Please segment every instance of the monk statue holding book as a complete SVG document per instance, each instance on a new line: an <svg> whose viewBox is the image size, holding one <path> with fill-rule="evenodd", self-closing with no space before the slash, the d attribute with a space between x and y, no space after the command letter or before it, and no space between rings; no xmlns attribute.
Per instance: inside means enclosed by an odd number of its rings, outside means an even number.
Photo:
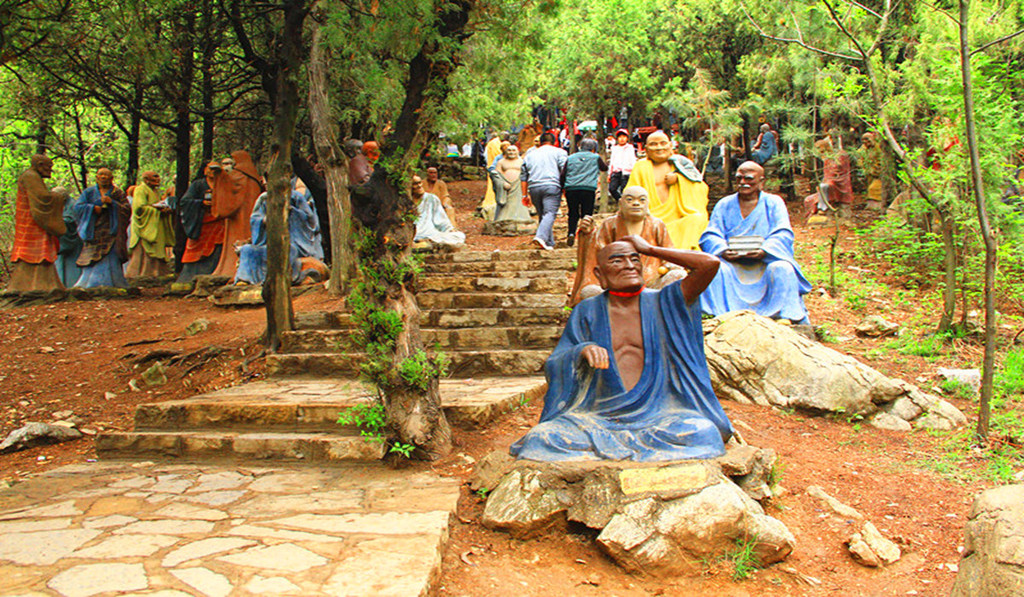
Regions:
<svg viewBox="0 0 1024 597"><path fill-rule="evenodd" d="M701 296L701 306L704 313L714 316L737 310L751 310L761 315L777 319L785 319L797 324L808 324L807 310L801 297L812 289L794 258L794 237L785 203L780 197L762 191L764 176L763 168L755 162L749 161L742 164L736 171L737 193L724 198L715 205L707 228L700 238L700 247L704 252L720 258L722 263L717 275Z"/></svg>

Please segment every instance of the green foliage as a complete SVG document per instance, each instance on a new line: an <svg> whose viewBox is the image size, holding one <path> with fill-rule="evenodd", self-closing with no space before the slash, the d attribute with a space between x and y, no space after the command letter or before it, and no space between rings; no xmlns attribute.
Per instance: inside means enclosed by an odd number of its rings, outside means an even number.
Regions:
<svg viewBox="0 0 1024 597"><path fill-rule="evenodd" d="M976 393L971 386L956 379L949 378L942 381L939 386L945 395L958 397L962 399L969 400L976 397Z"/></svg>
<svg viewBox="0 0 1024 597"><path fill-rule="evenodd" d="M1001 397L1009 397L1024 393L1024 348L1014 348L1006 353L1003 359L1002 366L996 369L993 382L994 393Z"/></svg>
<svg viewBox="0 0 1024 597"><path fill-rule="evenodd" d="M932 360L944 354L944 341L950 337L946 334L931 334L920 337L915 336L912 334L903 334L897 338L886 343L884 347L896 350L899 354L924 357Z"/></svg>
<svg viewBox="0 0 1024 597"><path fill-rule="evenodd" d="M415 450L415 446L397 441L388 441L383 435L387 422L387 416L386 411L382 403L376 401L370 404L358 404L342 411L337 420L338 425L353 425L359 428L361 436L367 441L386 444L388 453L398 454L406 458L410 458Z"/></svg>
<svg viewBox="0 0 1024 597"><path fill-rule="evenodd" d="M754 552L758 541L756 535L745 537L736 537L734 548L728 551L723 555L723 559L730 562L733 567L733 571L732 576L733 580L740 581L747 579L752 573L761 567L761 563Z"/></svg>
<svg viewBox="0 0 1024 597"><path fill-rule="evenodd" d="M382 432L386 424L386 414L383 404L375 402L370 404L358 404L348 408L341 412L337 420L338 425L354 425L360 429L360 434L369 441L384 442Z"/></svg>
<svg viewBox="0 0 1024 597"><path fill-rule="evenodd" d="M447 375L450 360L445 353L440 353L430 358L425 351L419 350L398 363L398 373L408 386L412 387L425 392L432 381Z"/></svg>
<svg viewBox="0 0 1024 597"><path fill-rule="evenodd" d="M816 337L820 342L833 344L838 342L838 339L827 323L825 323L814 327L814 332Z"/></svg>

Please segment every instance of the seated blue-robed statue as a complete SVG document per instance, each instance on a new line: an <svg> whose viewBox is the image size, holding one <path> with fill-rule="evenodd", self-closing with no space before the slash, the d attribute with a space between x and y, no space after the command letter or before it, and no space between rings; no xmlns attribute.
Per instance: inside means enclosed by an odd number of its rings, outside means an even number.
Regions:
<svg viewBox="0 0 1024 597"><path fill-rule="evenodd" d="M737 310L752 310L760 315L778 319L786 319L799 324L808 324L807 310L801 297L812 289L794 258L794 237L785 203L780 197L762 191L764 176L762 167L753 162L746 162L738 168L736 175L738 193L724 198L715 205L706 230L699 239L702 251L723 259L718 274L701 296L701 307L705 313L714 316ZM759 249L748 243L759 243Z"/></svg>
<svg viewBox="0 0 1024 597"><path fill-rule="evenodd" d="M298 284L307 276L315 275L316 269L303 269L301 258L310 257L322 262L324 256L321 240L319 221L312 197L294 190L290 194L290 208L288 218L290 241L290 261L293 284ZM250 220L251 232L251 242L239 248L239 262L234 283L251 284L262 284L266 277L267 259L266 236L266 225L267 195L265 192L256 200Z"/></svg>
<svg viewBox="0 0 1024 597"><path fill-rule="evenodd" d="M608 244L598 252L596 274L605 292L576 305L556 349L545 364L548 388L540 423L510 448L516 458L544 461L601 460L657 461L716 457L725 453L724 444L734 431L712 389L706 360L698 297L717 271L719 260L704 253L652 246L641 237L633 236ZM687 277L660 290L644 290L640 254L652 256L688 269Z"/></svg>

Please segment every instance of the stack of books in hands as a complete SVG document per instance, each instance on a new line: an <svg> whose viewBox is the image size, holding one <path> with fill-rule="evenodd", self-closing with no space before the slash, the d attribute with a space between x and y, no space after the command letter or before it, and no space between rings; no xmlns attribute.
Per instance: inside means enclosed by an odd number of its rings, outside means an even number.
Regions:
<svg viewBox="0 0 1024 597"><path fill-rule="evenodd" d="M734 251L740 254L752 253L761 249L764 239L760 236L734 236L729 239L728 244L728 250Z"/></svg>

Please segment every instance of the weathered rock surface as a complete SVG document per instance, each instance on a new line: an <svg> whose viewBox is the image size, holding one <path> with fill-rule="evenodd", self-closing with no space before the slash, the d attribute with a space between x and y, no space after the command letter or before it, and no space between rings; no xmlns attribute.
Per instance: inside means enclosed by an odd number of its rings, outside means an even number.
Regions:
<svg viewBox="0 0 1024 597"><path fill-rule="evenodd" d="M836 413L846 416L861 415L879 427L903 429L892 417L911 422L915 428L950 429L966 423L966 418L956 407L901 380L892 379L848 356L805 338L772 320L747 311L738 311L705 322L705 346L713 388L719 398L786 408L796 408L816 413ZM893 417L871 416L886 412Z"/></svg>
<svg viewBox="0 0 1024 597"><path fill-rule="evenodd" d="M867 567L877 567L894 563L901 558L901 550L897 545L883 536L871 522L864 522L860 531L853 533L846 543L851 555L856 562Z"/></svg>
<svg viewBox="0 0 1024 597"><path fill-rule="evenodd" d="M473 481L483 487L503 468L509 469L490 493L481 522L487 527L505 531L519 538L527 538L576 521L601 532L596 541L626 570L657 575L693 571L701 567L701 562L735 549L738 542L754 541L754 553L763 566L785 559L793 549L794 538L783 523L765 514L762 506L749 495L770 497L766 481L776 457L773 452L745 446L731 446L727 456L716 460L655 463L639 463L610 461L551 463L507 460L494 454L480 460L485 465Z"/></svg>
<svg viewBox="0 0 1024 597"><path fill-rule="evenodd" d="M856 335L871 337L883 337L897 335L899 330L899 325L891 322L878 315L872 315L867 317L855 326Z"/></svg>
<svg viewBox="0 0 1024 597"><path fill-rule="evenodd" d="M976 497L965 530L965 547L951 595L955 597L1007 597L1024 595L1024 485L1018 484L989 489Z"/></svg>
<svg viewBox="0 0 1024 597"><path fill-rule="evenodd" d="M0 454L19 451L38 446L64 442L74 440L82 437L82 433L76 429L65 425L54 425L36 422L26 424L22 427L11 432L0 445Z"/></svg>
<svg viewBox="0 0 1024 597"><path fill-rule="evenodd" d="M835 513L844 518L859 520L863 520L863 516L860 512L838 500L827 493L819 486L814 485L807 487L807 493L820 501Z"/></svg>

